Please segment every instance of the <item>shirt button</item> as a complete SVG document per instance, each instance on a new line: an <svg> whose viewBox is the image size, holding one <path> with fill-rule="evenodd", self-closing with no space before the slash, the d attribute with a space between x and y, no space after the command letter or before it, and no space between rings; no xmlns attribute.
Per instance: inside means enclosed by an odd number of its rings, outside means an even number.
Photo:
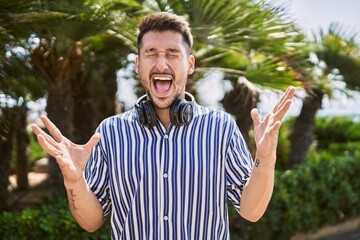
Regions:
<svg viewBox="0 0 360 240"><path fill-rule="evenodd" d="M168 139L169 137L166 133L164 136L165 139Z"/></svg>
<svg viewBox="0 0 360 240"><path fill-rule="evenodd" d="M163 175L164 178L167 178L168 176L167 172L166 174L165 172Z"/></svg>
<svg viewBox="0 0 360 240"><path fill-rule="evenodd" d="M168 220L168 216L164 216L163 220L164 219L166 222Z"/></svg>

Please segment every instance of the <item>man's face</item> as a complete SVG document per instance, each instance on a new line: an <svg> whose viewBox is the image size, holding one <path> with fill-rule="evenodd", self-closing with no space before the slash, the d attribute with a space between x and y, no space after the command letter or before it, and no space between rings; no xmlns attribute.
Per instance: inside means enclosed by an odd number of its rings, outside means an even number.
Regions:
<svg viewBox="0 0 360 240"><path fill-rule="evenodd" d="M185 86L187 81L188 75L193 73L195 61L193 56L186 53L186 48L181 34L174 31L165 31L161 32L157 31L151 31L144 34L139 51L139 56L136 57L136 70L140 77L142 84L153 103L156 108L164 109L169 108L176 98L185 98Z"/></svg>

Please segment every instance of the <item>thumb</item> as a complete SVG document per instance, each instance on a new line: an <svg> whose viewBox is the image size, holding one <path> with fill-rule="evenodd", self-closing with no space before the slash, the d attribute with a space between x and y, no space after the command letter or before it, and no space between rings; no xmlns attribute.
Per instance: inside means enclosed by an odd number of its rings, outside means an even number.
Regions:
<svg viewBox="0 0 360 240"><path fill-rule="evenodd" d="M253 121L255 127L259 125L261 122L259 117L259 113L257 108L253 108L251 111L251 117Z"/></svg>
<svg viewBox="0 0 360 240"><path fill-rule="evenodd" d="M101 138L101 134L99 133L95 133L85 145L85 149L86 147L88 151L92 151L90 150L98 143Z"/></svg>

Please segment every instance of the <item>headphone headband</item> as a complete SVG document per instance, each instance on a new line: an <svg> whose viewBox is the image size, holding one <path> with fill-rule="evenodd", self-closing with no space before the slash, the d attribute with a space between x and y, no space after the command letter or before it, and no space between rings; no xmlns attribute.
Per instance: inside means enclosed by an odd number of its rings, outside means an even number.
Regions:
<svg viewBox="0 0 360 240"><path fill-rule="evenodd" d="M192 103L193 104L195 103L195 99L193 95L187 92L185 92L185 99ZM147 98L147 94L142 95L139 99L138 99L136 104L140 104L140 102L148 100Z"/></svg>
<svg viewBox="0 0 360 240"><path fill-rule="evenodd" d="M186 125L190 123L193 117L193 112L195 101L194 96L187 92L185 92L185 99L181 99L179 98L175 100L172 104L170 108L170 120L173 125L180 126ZM137 114L137 120L139 124L143 126L152 127L156 125L157 119L154 107L151 100L147 99L147 95L145 94L139 98L135 105L135 109Z"/></svg>

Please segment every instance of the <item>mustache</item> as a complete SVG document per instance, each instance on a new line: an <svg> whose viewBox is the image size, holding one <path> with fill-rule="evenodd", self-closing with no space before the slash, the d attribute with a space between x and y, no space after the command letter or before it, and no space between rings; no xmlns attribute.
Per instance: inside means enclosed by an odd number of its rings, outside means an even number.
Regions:
<svg viewBox="0 0 360 240"><path fill-rule="evenodd" d="M161 74L162 75L168 75L172 77L174 80L175 77L173 73L168 71L162 72L157 71L153 71L150 73L150 77L151 79L153 75Z"/></svg>

